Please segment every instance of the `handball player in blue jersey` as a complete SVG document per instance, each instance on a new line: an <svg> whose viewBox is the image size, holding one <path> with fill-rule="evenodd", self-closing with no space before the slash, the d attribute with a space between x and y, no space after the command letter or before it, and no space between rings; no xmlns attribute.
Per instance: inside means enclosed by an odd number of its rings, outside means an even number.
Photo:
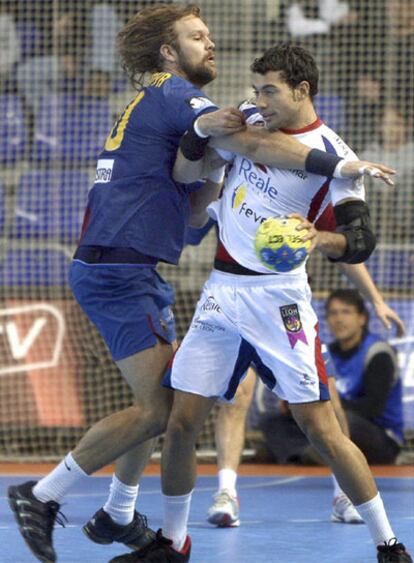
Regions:
<svg viewBox="0 0 414 563"><path fill-rule="evenodd" d="M171 174L181 136L188 130L195 157L204 141L191 127L195 118L214 111L215 117L209 123L209 133L216 135L235 133L244 136L246 155L253 158L259 153L257 134L245 129L243 114L235 108L218 109L200 89L215 78L214 44L196 6L165 4L144 9L133 17L119 34L118 47L123 64L133 82L138 86L138 94L121 115L110 132L98 160L95 182L90 192L81 238L70 273L70 285L81 307L100 332L123 376L133 391L135 404L96 423L79 443L51 473L37 483L32 481L9 489L9 501L25 541L40 561L56 561L52 534L62 498L74 484L111 462L117 460L109 497L106 503L83 528L91 540L104 544L118 541L138 550L153 540L153 532L147 528L145 518L135 511L139 477L153 448L152 439L165 430L171 405L171 390L160 389L160 382L172 351L175 338L173 313L174 291L156 272L157 261L178 264L192 205L200 205L211 187L209 182L193 194L185 185L173 181ZM325 153L313 150L286 135L275 133L265 146L280 158L278 165L306 169L327 176L336 172L339 159L326 158ZM358 163L348 163L341 170L357 176L360 172ZM150 72L149 86L142 86L142 77Z"/></svg>

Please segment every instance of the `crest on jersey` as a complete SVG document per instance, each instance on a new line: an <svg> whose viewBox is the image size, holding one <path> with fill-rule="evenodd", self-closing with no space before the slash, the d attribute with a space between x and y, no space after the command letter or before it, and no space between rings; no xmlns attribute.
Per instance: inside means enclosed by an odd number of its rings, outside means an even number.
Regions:
<svg viewBox="0 0 414 563"><path fill-rule="evenodd" d="M279 307L281 315L287 334L292 350L300 339L304 344L308 344L306 337L300 317L299 310L297 304L291 304Z"/></svg>
<svg viewBox="0 0 414 563"><path fill-rule="evenodd" d="M235 189L233 193L231 205L232 205L232 209L238 209L245 199L246 198L247 188L244 184L241 184Z"/></svg>
<svg viewBox="0 0 414 563"><path fill-rule="evenodd" d="M208 98L202 97L194 97L189 99L188 98L187 102L190 106L193 109L198 112L207 108L212 107L216 107L214 103L212 102Z"/></svg>

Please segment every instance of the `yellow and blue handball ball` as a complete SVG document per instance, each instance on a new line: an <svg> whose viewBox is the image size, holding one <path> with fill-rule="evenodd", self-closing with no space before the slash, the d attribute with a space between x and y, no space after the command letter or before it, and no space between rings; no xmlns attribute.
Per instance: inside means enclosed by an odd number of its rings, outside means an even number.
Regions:
<svg viewBox="0 0 414 563"><path fill-rule="evenodd" d="M255 248L256 254L261 263L269 269L279 273L289 272L298 267L303 263L308 255L308 251L311 245L310 241L303 242L302 238L305 234L307 230L299 231L295 229L300 223L299 219L280 216L281 217L271 217L262 222L258 228L255 237Z"/></svg>

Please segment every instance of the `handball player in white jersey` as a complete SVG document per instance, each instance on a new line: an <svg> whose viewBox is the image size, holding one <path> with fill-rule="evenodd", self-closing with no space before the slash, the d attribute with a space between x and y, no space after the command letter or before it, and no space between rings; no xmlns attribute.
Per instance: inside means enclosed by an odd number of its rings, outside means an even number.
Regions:
<svg viewBox="0 0 414 563"><path fill-rule="evenodd" d="M212 147L228 150L220 153L231 165L221 198L210 205L209 211L218 222L220 244L213 271L205 285L189 330L173 361L166 383L176 390L163 450L162 465L162 483L165 510L163 525L154 544L143 551L113 558L112 562L147 561L189 561L187 526L191 495L195 479L194 444L205 419L217 398L231 400L249 364L254 362L258 374L270 388L289 403L292 414L310 441L333 471L340 485L363 517L372 536L379 562L413 562L404 546L396 539L365 458L357 447L342 433L329 399L326 373L319 342L316 315L311 306L311 296L304 265L289 273L273 274L257 259L254 249L255 233L261 222L270 216L296 214L302 218L300 227L305 230L304 238L312 240L311 250L316 248L332 259L350 263L360 263L367 259L375 248L375 237L371 229L362 180L329 180L303 171L272 168L272 151L258 164L242 156L243 150L237 134L210 140ZM312 55L299 47L281 44L270 49L252 65L256 105L269 131L280 129L312 147L336 154L345 160L356 160L356 156L340 137L317 118L312 101L318 87L318 71ZM190 146L183 140L175 171L176 180L192 182L194 172L202 177L209 166L202 150L194 150L194 130ZM334 206L337 232L316 231L313 224L331 201ZM214 112L197 119L194 129L198 137L214 132ZM163 555L166 544L171 546L169 559ZM286 561L289 554L280 555Z"/></svg>

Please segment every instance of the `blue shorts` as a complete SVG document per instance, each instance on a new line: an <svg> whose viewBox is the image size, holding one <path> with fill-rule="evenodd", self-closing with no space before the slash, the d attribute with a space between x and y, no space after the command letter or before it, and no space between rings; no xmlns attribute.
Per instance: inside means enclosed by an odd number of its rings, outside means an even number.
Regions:
<svg viewBox="0 0 414 563"><path fill-rule="evenodd" d="M171 307L175 299L174 289L162 279L153 266L129 265L106 265L88 264L75 260L71 266L69 276L70 286L79 304L88 317L95 325L104 339L114 360L124 359L140 351L155 346L158 337L171 344L176 338L174 318Z"/></svg>

